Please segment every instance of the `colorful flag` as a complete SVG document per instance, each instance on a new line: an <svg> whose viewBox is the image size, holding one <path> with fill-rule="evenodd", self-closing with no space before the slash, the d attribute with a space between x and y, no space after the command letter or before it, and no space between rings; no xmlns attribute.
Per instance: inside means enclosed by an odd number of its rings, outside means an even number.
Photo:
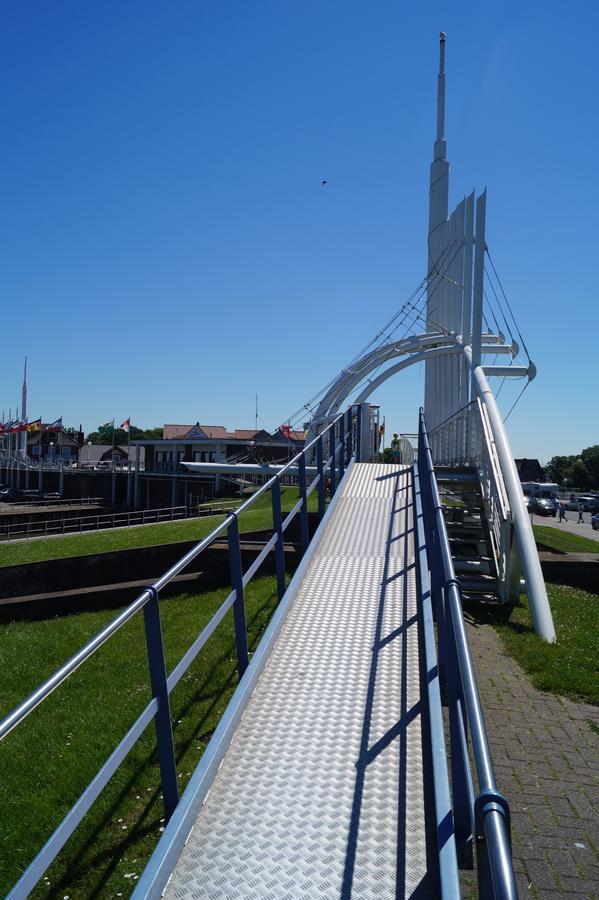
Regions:
<svg viewBox="0 0 599 900"><path fill-rule="evenodd" d="M107 429L114 429L114 424L115 420L113 417L113 419L101 425L100 428Z"/></svg>
<svg viewBox="0 0 599 900"><path fill-rule="evenodd" d="M282 434L285 438L290 439L291 437L291 428L290 424L284 424L280 426L280 430Z"/></svg>
<svg viewBox="0 0 599 900"><path fill-rule="evenodd" d="M129 433L130 427L130 417L123 421L119 427L119 429L123 430L128 433Z"/></svg>
<svg viewBox="0 0 599 900"><path fill-rule="evenodd" d="M27 430L27 424L25 420L15 420L11 425L9 429L8 428L9 433L18 433Z"/></svg>
<svg viewBox="0 0 599 900"><path fill-rule="evenodd" d="M60 432L62 429L62 416L60 418L49 424L43 428L44 432Z"/></svg>
<svg viewBox="0 0 599 900"><path fill-rule="evenodd" d="M27 430L29 432L36 432L41 431L41 417L28 423Z"/></svg>

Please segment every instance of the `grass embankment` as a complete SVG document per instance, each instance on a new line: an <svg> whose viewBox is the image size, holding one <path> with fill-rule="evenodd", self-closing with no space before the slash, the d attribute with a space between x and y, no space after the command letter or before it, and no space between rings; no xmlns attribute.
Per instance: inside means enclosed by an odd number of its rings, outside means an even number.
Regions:
<svg viewBox="0 0 599 900"><path fill-rule="evenodd" d="M199 540L211 532L226 517L219 515L204 518L133 527L60 537L18 542L0 545L0 567L60 558L86 555L184 541ZM249 510L241 514L239 524L242 532L272 528L271 497L268 491L259 498ZM283 512L289 512L298 499L298 489L294 487L281 487L281 501ZM308 509L314 512L317 508L317 498L315 490L308 499Z"/></svg>
<svg viewBox="0 0 599 900"><path fill-rule="evenodd" d="M549 526L533 525L533 530L537 543L561 552L570 553L594 553L599 555L599 541L597 541Z"/></svg>
<svg viewBox="0 0 599 900"><path fill-rule="evenodd" d="M3 825L0 847L0 896L4 896L150 699L142 614L128 623L0 745L0 819ZM152 723L81 824L32 897L109 897L128 896L159 838L164 824L155 748L155 731ZM230 612L170 696L180 788L186 785L237 684L234 631ZM2 717L115 615L114 610L82 613L38 622L18 621L3 627L0 648L2 683L0 713ZM167 667L170 671L228 593L228 588L197 596L186 595L161 602ZM273 578L255 579L245 590L249 646L255 648L277 604Z"/></svg>
<svg viewBox="0 0 599 900"><path fill-rule="evenodd" d="M508 619L494 623L500 635L506 649L531 677L532 683L540 690L547 691L599 705L599 659L597 653L597 636L599 632L599 595L569 586L548 583L547 587L556 633L556 644L551 645L543 641L534 633L527 598L522 596L519 603L510 613Z"/></svg>

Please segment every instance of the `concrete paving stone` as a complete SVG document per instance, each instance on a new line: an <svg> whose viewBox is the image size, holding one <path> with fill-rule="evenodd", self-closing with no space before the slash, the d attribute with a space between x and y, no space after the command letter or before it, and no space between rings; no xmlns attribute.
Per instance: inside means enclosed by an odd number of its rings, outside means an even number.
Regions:
<svg viewBox="0 0 599 900"><path fill-rule="evenodd" d="M531 897L531 880L527 874L523 873L515 873L515 879L519 897L521 898Z"/></svg>
<svg viewBox="0 0 599 900"><path fill-rule="evenodd" d="M565 889L567 895L579 895L595 897L599 896L599 881L589 881L577 878L572 878L564 877L562 880L564 891Z"/></svg>
<svg viewBox="0 0 599 900"><path fill-rule="evenodd" d="M534 887L541 889L554 890L561 890L562 887L555 873L550 868L546 861L536 860L531 860L527 865L528 876Z"/></svg>
<svg viewBox="0 0 599 900"><path fill-rule="evenodd" d="M542 830L546 826L551 827L559 824L559 818L551 808L544 804L531 803L528 808L528 812L536 825Z"/></svg>
<svg viewBox="0 0 599 900"><path fill-rule="evenodd" d="M565 797L552 796L547 799L552 808L560 819L561 821L565 815L565 817L572 817L574 814L574 810L570 802L569 798Z"/></svg>
<svg viewBox="0 0 599 900"><path fill-rule="evenodd" d="M535 892L535 897L538 900L564 900L564 894L562 891L548 890L541 890ZM522 894L519 896L522 898ZM530 897L530 891L529 894Z"/></svg>
<svg viewBox="0 0 599 900"><path fill-rule="evenodd" d="M552 869L559 873L560 881L565 877L576 878L581 878L581 872L580 867L568 851L546 851L546 857Z"/></svg>

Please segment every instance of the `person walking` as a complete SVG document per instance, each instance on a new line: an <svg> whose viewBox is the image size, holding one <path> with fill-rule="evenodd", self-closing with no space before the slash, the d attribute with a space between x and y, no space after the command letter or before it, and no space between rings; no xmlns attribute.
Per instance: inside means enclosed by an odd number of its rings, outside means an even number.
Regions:
<svg viewBox="0 0 599 900"><path fill-rule="evenodd" d="M584 507L582 503L578 503L578 520L577 524L584 524L584 519L583 515L584 511Z"/></svg>
<svg viewBox="0 0 599 900"><path fill-rule="evenodd" d="M567 521L565 511L565 507L563 502L559 502L559 520L560 524L563 521Z"/></svg>
<svg viewBox="0 0 599 900"><path fill-rule="evenodd" d="M392 462L398 465L401 461L400 446L400 441L397 433L394 433L391 443L391 448Z"/></svg>

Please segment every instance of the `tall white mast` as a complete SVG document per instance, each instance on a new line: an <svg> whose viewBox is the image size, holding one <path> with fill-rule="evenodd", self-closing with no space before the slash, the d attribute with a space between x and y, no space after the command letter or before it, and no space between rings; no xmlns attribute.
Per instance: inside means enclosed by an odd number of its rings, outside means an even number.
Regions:
<svg viewBox="0 0 599 900"><path fill-rule="evenodd" d="M444 135L445 117L445 32L440 32L439 68L437 98L437 131L434 146L434 157L430 167L428 244L427 269L428 278L427 295L427 331L435 331L439 329L435 323L439 321L436 309L441 301L439 286L440 280L438 267L447 245L446 225L448 216L449 186L449 164L446 158L446 143ZM428 428L434 427L438 420L438 381L444 360L431 360L426 362L425 377L425 406Z"/></svg>

